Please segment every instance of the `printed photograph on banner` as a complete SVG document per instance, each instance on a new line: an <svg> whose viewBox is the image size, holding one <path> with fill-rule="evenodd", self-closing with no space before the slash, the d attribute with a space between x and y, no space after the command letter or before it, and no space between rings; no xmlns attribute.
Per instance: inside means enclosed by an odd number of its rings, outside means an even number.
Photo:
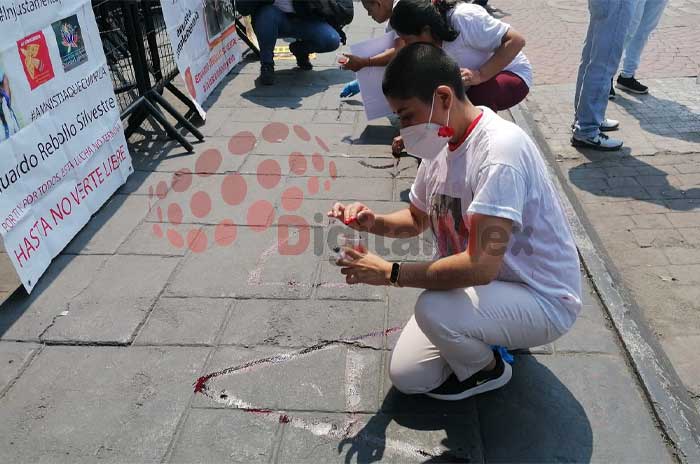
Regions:
<svg viewBox="0 0 700 464"><path fill-rule="evenodd" d="M233 25L235 18L235 13L227 1L221 0L205 0L204 5L204 14L208 39L210 46L213 46L226 30Z"/></svg>
<svg viewBox="0 0 700 464"><path fill-rule="evenodd" d="M52 64L50 58L48 47L45 37L42 31L38 31L17 41L17 45L25 74L31 90L33 90L54 78L54 73Z"/></svg>
<svg viewBox="0 0 700 464"><path fill-rule="evenodd" d="M63 66L64 71L67 72L88 61L88 58L77 15L73 15L55 22L52 25Z"/></svg>
<svg viewBox="0 0 700 464"><path fill-rule="evenodd" d="M1 58L0 61L0 144L18 132L24 125L22 118L18 114L13 106L13 97L12 84L8 75L5 71Z"/></svg>

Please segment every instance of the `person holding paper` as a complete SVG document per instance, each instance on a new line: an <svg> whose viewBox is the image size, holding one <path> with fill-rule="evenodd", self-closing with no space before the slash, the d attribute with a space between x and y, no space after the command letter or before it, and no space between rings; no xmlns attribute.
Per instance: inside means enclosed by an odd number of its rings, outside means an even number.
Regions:
<svg viewBox="0 0 700 464"><path fill-rule="evenodd" d="M458 400L501 387L511 379L511 367L491 348L492 344L514 349L547 345L571 329L581 309L581 278L577 248L543 158L533 141L517 126L501 118L489 108L473 106L466 94L460 67L443 50L429 43L415 43L402 48L385 70L382 87L389 104L400 118L401 132L409 151L423 159L410 192L410 207L388 214L378 214L363 204L335 204L328 214L355 229L389 237L417 236L430 227L438 244L439 258L428 262L390 262L364 250L344 249L344 255L337 263L348 284L389 285L424 289L392 353L389 372L394 387L407 394L424 394L441 400Z"/></svg>
<svg viewBox="0 0 700 464"><path fill-rule="evenodd" d="M526 97L532 84L532 70L529 61L522 52L525 42L524 37L508 25L490 16L486 10L478 5L452 0L402 0L394 7L390 21L391 26L405 43L428 42L440 47L459 64L468 95L473 104L486 106L495 112L513 107Z"/></svg>
<svg viewBox="0 0 700 464"><path fill-rule="evenodd" d="M395 34L391 26L388 24L385 31L394 38L394 46L386 49L386 50L373 56L364 57L351 54L344 54L348 60L340 66L344 69L358 72L364 68L372 66L381 67L385 66L389 63L396 53L404 44L402 40ZM371 18L378 23L382 23L386 22L390 19L394 6L400 0L362 0L362 4Z"/></svg>

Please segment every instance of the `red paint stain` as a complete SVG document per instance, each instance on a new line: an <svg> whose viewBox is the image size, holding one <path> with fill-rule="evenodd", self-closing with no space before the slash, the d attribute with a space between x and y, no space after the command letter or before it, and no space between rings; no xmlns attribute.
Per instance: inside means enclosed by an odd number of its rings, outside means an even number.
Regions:
<svg viewBox="0 0 700 464"><path fill-rule="evenodd" d="M310 177L307 182L307 186L308 192L312 195L314 195L319 192L320 186L318 177Z"/></svg>
<svg viewBox="0 0 700 464"><path fill-rule="evenodd" d="M159 205L156 209L156 211L158 222L163 222L163 212L161 207Z"/></svg>
<svg viewBox="0 0 700 464"><path fill-rule="evenodd" d="M277 186L281 179L281 168L279 164L276 160L265 160L258 165L257 170L257 178L259 185L267 189L271 189Z"/></svg>
<svg viewBox="0 0 700 464"><path fill-rule="evenodd" d="M295 133L301 140L306 141L310 141L311 137L309 133L306 129L301 126L297 125L293 125L293 129Z"/></svg>
<svg viewBox="0 0 700 464"><path fill-rule="evenodd" d="M318 144L325 152L329 152L330 151L328 146L320 137L316 136L315 139Z"/></svg>
<svg viewBox="0 0 700 464"><path fill-rule="evenodd" d="M285 424L291 422L291 420L289 416L285 414L281 414L279 417L279 423L283 423Z"/></svg>
<svg viewBox="0 0 700 464"><path fill-rule="evenodd" d="M166 182L165 181L161 181L157 184L155 192L158 198L162 200L163 198L164 200L167 195L168 187Z"/></svg>
<svg viewBox="0 0 700 464"><path fill-rule="evenodd" d="M337 167L335 161L330 161L329 164L329 173L332 179L335 180L337 177Z"/></svg>
<svg viewBox="0 0 700 464"><path fill-rule="evenodd" d="M192 197L190 203L190 208L194 216L198 218L204 218L210 213L212 205L210 197L207 193L202 191L197 191Z"/></svg>
<svg viewBox="0 0 700 464"><path fill-rule="evenodd" d="M160 225L161 224L154 224L152 229L153 231L153 233L156 237L161 238L163 237L163 231Z"/></svg>
<svg viewBox="0 0 700 464"><path fill-rule="evenodd" d="M208 149L200 155L195 164L195 171L199 176L206 177L216 172L220 168L223 159L220 151L216 149Z"/></svg>
<svg viewBox="0 0 700 464"><path fill-rule="evenodd" d="M262 136L265 141L272 143L279 143L283 141L288 137L289 133L289 129L287 125L280 123L275 122L269 124L263 128L262 132Z"/></svg>
<svg viewBox="0 0 700 464"><path fill-rule="evenodd" d="M323 171L324 167L324 160L322 156L318 153L313 153L312 156L312 163L315 169L319 172Z"/></svg>
<svg viewBox="0 0 700 464"><path fill-rule="evenodd" d="M216 243L220 246L227 246L234 242L237 236L237 229L234 223L230 219L225 219L220 222L215 228L214 235L214 239Z"/></svg>
<svg viewBox="0 0 700 464"><path fill-rule="evenodd" d="M178 232L173 229L168 229L167 233L167 237L172 246L178 249L180 249L184 247L184 240L182 236Z"/></svg>
<svg viewBox="0 0 700 464"><path fill-rule="evenodd" d="M272 224L274 217L274 207L268 200L259 200L251 205L247 214L247 223L254 231L259 232L265 231Z"/></svg>
<svg viewBox="0 0 700 464"><path fill-rule="evenodd" d="M194 393L202 393L205 391L206 387L206 382L213 376L211 373L210 375L199 377L194 384Z"/></svg>
<svg viewBox="0 0 700 464"><path fill-rule="evenodd" d="M331 185L331 184L330 180L325 180L324 183L324 190L326 191L330 191Z"/></svg>
<svg viewBox="0 0 700 464"><path fill-rule="evenodd" d="M222 182L221 189L221 194L224 201L231 206L235 206L241 203L245 200L247 193L247 184L244 178L239 174L236 173L227 175Z"/></svg>
<svg viewBox="0 0 700 464"><path fill-rule="evenodd" d="M206 233L201 229L194 229L189 231L187 237L187 241L189 244L189 249L194 253L202 253L207 249L208 241Z"/></svg>
<svg viewBox="0 0 700 464"><path fill-rule="evenodd" d="M172 179L171 184L173 191L180 193L185 191L189 189L192 183L192 172L187 168L176 171L173 175Z"/></svg>
<svg viewBox="0 0 700 464"><path fill-rule="evenodd" d="M171 203L168 207L167 215L169 222L173 225L181 225L183 218L183 213L182 209L179 204L175 203Z"/></svg>
<svg viewBox="0 0 700 464"><path fill-rule="evenodd" d="M305 174L307 169L307 159L302 153L298 152L294 152L290 154L288 161L290 169L292 173L300 176Z"/></svg>
<svg viewBox="0 0 700 464"><path fill-rule="evenodd" d="M301 206L303 201L304 193L300 188L296 187L291 187L283 192L281 202L282 206L286 211L291 212L298 210Z"/></svg>
<svg viewBox="0 0 700 464"><path fill-rule="evenodd" d="M230 138L228 145L228 149L231 154L236 155L244 155L250 152L254 147L257 141L257 139L253 133L248 131L239 132Z"/></svg>

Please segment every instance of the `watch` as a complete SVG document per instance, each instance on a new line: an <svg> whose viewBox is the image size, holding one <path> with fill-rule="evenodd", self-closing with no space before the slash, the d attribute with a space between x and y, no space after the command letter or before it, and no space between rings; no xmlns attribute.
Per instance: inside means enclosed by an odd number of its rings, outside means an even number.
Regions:
<svg viewBox="0 0 700 464"><path fill-rule="evenodd" d="M401 266L401 263L395 262L392 265L392 267L390 277L390 281L391 285L395 287L399 287L399 278Z"/></svg>

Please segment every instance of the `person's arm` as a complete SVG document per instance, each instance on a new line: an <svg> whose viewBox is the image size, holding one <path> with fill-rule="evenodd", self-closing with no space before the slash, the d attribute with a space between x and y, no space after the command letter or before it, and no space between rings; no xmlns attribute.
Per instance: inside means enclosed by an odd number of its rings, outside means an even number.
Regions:
<svg viewBox="0 0 700 464"><path fill-rule="evenodd" d="M523 48L526 42L524 38L521 34L510 28L503 37L500 47L497 48L491 58L485 62L477 72L478 76L472 77L469 82L464 81L470 85L477 85L489 80L505 69L513 60Z"/></svg>
<svg viewBox="0 0 700 464"><path fill-rule="evenodd" d="M397 38L395 42L395 47L388 49L383 52L371 57L360 57L350 54L343 54L348 58L348 62L343 65L342 68L357 72L365 67L374 66L382 67L388 65L389 63L400 49L404 46L404 42L401 39Z"/></svg>
<svg viewBox="0 0 700 464"><path fill-rule="evenodd" d="M355 203L346 206L341 203L336 203L328 214L329 217L337 219L343 222L349 227L355 230L368 232L377 235L393 238L406 238L416 236L423 232L429 226L428 215L412 204L407 208L388 214L378 215L362 203Z"/></svg>
<svg viewBox="0 0 700 464"><path fill-rule="evenodd" d="M469 215L470 227L469 249L464 252L430 262L412 263L402 263L400 270L398 284L402 287L411 287L432 290L447 290L488 284L497 278L512 231L512 220L498 217L476 214ZM393 263L370 253L365 254L350 250L346 250L347 259L341 260L338 264L345 267L340 271L346 276L347 284L388 285Z"/></svg>

